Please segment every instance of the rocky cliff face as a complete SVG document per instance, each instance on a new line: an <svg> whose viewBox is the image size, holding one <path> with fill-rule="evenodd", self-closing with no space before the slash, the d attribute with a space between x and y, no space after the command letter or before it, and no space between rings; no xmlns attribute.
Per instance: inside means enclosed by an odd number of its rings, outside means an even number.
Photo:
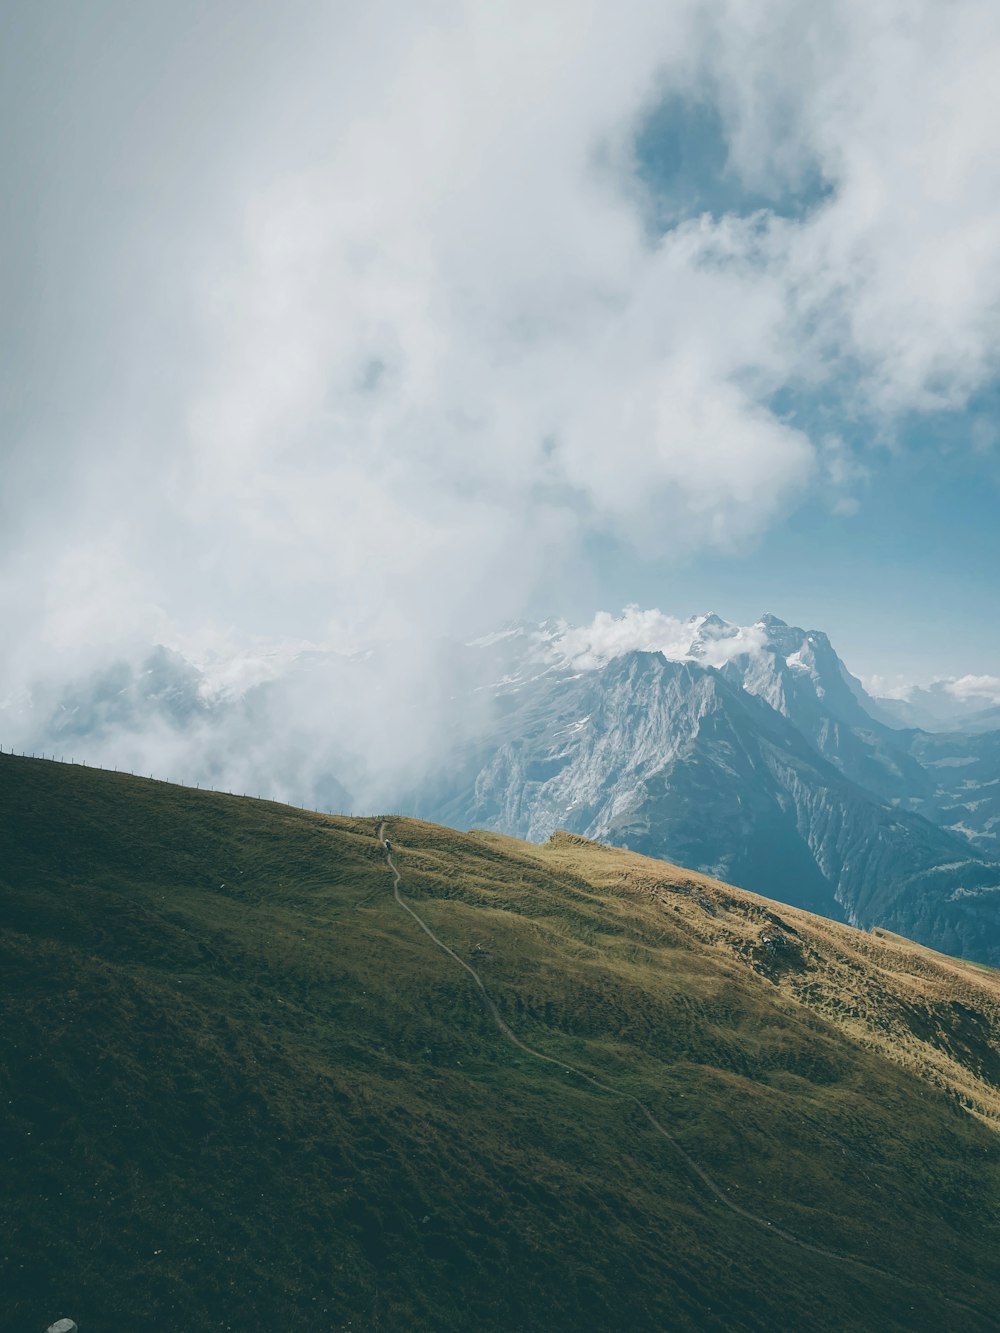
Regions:
<svg viewBox="0 0 1000 1333"><path fill-rule="evenodd" d="M753 651L732 658L721 668L726 678L764 700L791 721L821 755L846 776L882 798L912 808L932 795L935 783L909 751L907 736L876 720L867 709L877 707L856 678L851 675L823 632L790 627L773 616L765 616L758 624L763 640Z"/></svg>

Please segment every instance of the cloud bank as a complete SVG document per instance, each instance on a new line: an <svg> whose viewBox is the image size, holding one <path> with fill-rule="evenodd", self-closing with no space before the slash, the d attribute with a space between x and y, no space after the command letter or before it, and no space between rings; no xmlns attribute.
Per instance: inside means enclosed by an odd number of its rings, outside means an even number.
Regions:
<svg viewBox="0 0 1000 1333"><path fill-rule="evenodd" d="M107 2L38 19L26 5L12 23L22 52L4 85L20 111L9 206L5 221L12 326L22 313L27 334L11 343L2 398L7 418L0 605L9 632L0 662L7 693L142 655L156 641L196 658L304 640L343 652L406 643L411 669L390 673L353 711L375 708L390 687L419 693L435 635L481 631L570 585L588 540L610 535L643 557L708 549L736 552L815 487L850 513L865 465L827 426L817 439L787 405L813 395L889 441L906 413L959 408L996 376L1000 349L1000 161L994 140L1000 119L1000 11L987 2L793 4L788 0L527 4L341 5L175 6L154 14ZM689 208L671 191L670 161L643 162L643 133L662 107L710 109L727 206Z"/></svg>

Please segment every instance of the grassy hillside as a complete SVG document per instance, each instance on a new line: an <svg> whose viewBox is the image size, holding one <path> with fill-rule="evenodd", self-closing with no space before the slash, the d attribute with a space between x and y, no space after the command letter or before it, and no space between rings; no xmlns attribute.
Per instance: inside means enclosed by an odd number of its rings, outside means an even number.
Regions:
<svg viewBox="0 0 1000 1333"><path fill-rule="evenodd" d="M67 1313L88 1333L106 1330L343 1329L997 1329L1000 1287L1000 974L945 958L883 933L863 934L661 863L563 836L542 847L390 817L404 897L436 934L479 972L505 1021L524 1042L642 1100L684 1152L658 1134L637 1106L510 1045L482 1003L471 979L396 903L374 820L336 818L80 768L1 756L0 761L0 939L5 995L0 1047L1 1183L0 1327L30 1332ZM682 1155L708 1173L726 1206Z"/></svg>

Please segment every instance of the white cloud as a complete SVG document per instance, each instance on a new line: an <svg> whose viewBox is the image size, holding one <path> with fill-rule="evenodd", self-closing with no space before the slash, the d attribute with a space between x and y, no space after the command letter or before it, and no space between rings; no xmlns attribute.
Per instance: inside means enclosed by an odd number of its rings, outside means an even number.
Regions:
<svg viewBox="0 0 1000 1333"><path fill-rule="evenodd" d="M736 163L753 178L777 181L811 164L831 186L828 200L805 223L786 227L788 293L799 332L813 330L805 345L810 355L827 346L856 364L869 402L885 412L964 404L968 393L998 372L1000 257L995 241L1000 186L995 128L1000 121L1000 89L992 73L1000 43L1000 11L979 0L964 0L944 8L933 4L853 3L805 8L780 0L750 11L744 4L723 4L711 60L729 106ZM743 16L743 40L726 40L723 28Z"/></svg>
<svg viewBox="0 0 1000 1333"><path fill-rule="evenodd" d="M717 628L704 625L705 615L682 620L655 609L645 610L631 604L617 617L605 611L598 612L590 624L578 627L561 624L555 632L544 636L547 648L580 671L600 668L615 657L634 651L661 653L670 660L689 660L718 668L737 656L758 654L765 646L766 636L763 626L756 625L743 627L721 622ZM691 652L697 640L697 652Z"/></svg>
<svg viewBox="0 0 1000 1333"><path fill-rule="evenodd" d="M48 331L59 350L25 370L26 381L49 383L60 412L24 426L25 447L48 461L12 468L7 572L0 584L12 689L40 668L90 660L154 637L204 656L215 642L306 640L347 649L497 623L572 564L585 536L610 532L642 554L740 549L816 483L833 487L833 508L855 507L864 466L840 441L811 441L772 407L779 392L834 386L847 413L876 412L890 432L897 412L960 404L996 372L1000 345L998 9L984 0L803 6L789 0L491 4L309 6L258 6L252 21L215 15L198 28L182 5L169 43L150 36L133 68L114 46L73 98L80 130L55 129L38 162L90 162L78 209L52 209L42 233L67 282L51 291ZM723 114L733 182L779 203L821 178L827 192L803 209L695 217L654 238L631 144L645 112L668 95L713 101ZM679 622L626 617L597 624L583 654L615 641L669 646Z"/></svg>
<svg viewBox="0 0 1000 1333"><path fill-rule="evenodd" d="M895 677L871 676L865 680L865 688L875 697L909 703L927 705L931 710L938 709L943 716L959 717L963 713L976 711L1000 703L1000 677L987 674L968 674L961 677L942 678L918 683L900 676Z"/></svg>
<svg viewBox="0 0 1000 1333"><path fill-rule="evenodd" d="M948 694L963 703L975 703L985 706L993 704L1000 704L1000 677L992 675L967 675L944 683L944 687Z"/></svg>
<svg viewBox="0 0 1000 1333"><path fill-rule="evenodd" d="M659 652L672 659L681 659L689 653L693 632L691 623L664 614L657 609L643 610L634 605L626 608L619 618L607 612L598 612L590 625L580 627L562 626L551 642L551 648L579 670L589 670L601 667L613 658L632 651Z"/></svg>
<svg viewBox="0 0 1000 1333"><path fill-rule="evenodd" d="M902 676L886 676L879 674L872 674L862 678L863 687L874 698L905 702L909 701L914 692L922 687Z"/></svg>

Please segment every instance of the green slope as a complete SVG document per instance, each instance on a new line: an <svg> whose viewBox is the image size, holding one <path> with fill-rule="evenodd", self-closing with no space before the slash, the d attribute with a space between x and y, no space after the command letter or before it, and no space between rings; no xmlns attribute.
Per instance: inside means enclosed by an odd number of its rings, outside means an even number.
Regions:
<svg viewBox="0 0 1000 1333"><path fill-rule="evenodd" d="M677 1143L660 1136L638 1106L511 1045L499 1031L470 978L396 903L375 820L341 819L69 766L0 757L0 920L5 998L0 1050L3 1186L0 1328L34 1330L67 1313L88 1333L134 1327L184 1331L311 1326L335 1329L986 1329L1000 1327L1000 988L996 974L946 959L893 937L863 934L643 858L563 837L541 847L389 818L405 900L482 978L509 1027L529 1045L642 1100ZM735 1208L723 1203L683 1156L687 1154Z"/></svg>

